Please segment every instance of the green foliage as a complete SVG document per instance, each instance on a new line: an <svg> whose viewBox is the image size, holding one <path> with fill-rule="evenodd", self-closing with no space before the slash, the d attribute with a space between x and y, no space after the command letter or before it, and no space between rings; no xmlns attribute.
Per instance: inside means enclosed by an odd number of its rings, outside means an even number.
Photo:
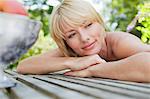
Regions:
<svg viewBox="0 0 150 99"><path fill-rule="evenodd" d="M24 0L24 4L26 8L28 8L29 17L33 19L41 21L43 25L42 30L44 31L44 35L50 34L49 33L49 21L48 23L49 17L53 9L53 6L47 4L47 1L49 0Z"/></svg>
<svg viewBox="0 0 150 99"><path fill-rule="evenodd" d="M131 1L123 0L112 0L112 11L111 16L112 14L110 22L113 24L113 23L117 23L116 30L126 31L126 28L127 26L135 16L137 13L138 12L137 5L141 4L145 1L149 1L147 0L129 0Z"/></svg>
<svg viewBox="0 0 150 99"><path fill-rule="evenodd" d="M138 21L142 26L137 26L136 29L140 31L141 31L142 34L141 39L144 43L146 43L150 44L150 2L148 3L143 4L145 5L141 5L139 6L140 12L140 17Z"/></svg>
<svg viewBox="0 0 150 99"><path fill-rule="evenodd" d="M21 59L27 58L27 57L39 54L44 52L50 49L52 48L50 47L55 47L52 45L55 45L50 36L49 27L49 17L53 9L53 6L50 5L46 2L49 0L24 0L24 4L26 8L28 8L29 17L33 19L41 21L43 25L39 35L39 38L34 46L29 50L27 54L24 55Z"/></svg>

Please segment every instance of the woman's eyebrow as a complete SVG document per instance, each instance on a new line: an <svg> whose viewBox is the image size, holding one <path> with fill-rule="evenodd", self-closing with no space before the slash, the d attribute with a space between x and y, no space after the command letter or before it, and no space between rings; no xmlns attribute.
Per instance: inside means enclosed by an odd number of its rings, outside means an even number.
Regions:
<svg viewBox="0 0 150 99"><path fill-rule="evenodd" d="M83 26L85 24L89 21L86 20L85 19L82 23Z"/></svg>
<svg viewBox="0 0 150 99"><path fill-rule="evenodd" d="M85 20L84 22L83 20L82 26L86 25L87 24L91 23L91 21Z"/></svg>
<svg viewBox="0 0 150 99"><path fill-rule="evenodd" d="M69 33L76 30L72 29L69 29L71 30L68 30L64 33Z"/></svg>

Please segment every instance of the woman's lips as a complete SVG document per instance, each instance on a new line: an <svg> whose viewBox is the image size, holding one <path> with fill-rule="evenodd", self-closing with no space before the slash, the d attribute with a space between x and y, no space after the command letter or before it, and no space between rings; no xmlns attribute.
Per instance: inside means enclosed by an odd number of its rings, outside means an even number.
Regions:
<svg viewBox="0 0 150 99"><path fill-rule="evenodd" d="M95 41L89 44L85 45L82 49L87 50L89 50L93 48L96 42L96 39Z"/></svg>

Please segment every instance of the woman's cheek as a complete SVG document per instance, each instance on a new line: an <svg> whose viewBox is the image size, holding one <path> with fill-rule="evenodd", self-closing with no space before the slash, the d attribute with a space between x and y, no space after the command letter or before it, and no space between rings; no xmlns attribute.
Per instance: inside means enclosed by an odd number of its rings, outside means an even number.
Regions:
<svg viewBox="0 0 150 99"><path fill-rule="evenodd" d="M75 42L72 40L68 40L67 42L68 46L72 48L73 50L77 48L78 46L77 42Z"/></svg>

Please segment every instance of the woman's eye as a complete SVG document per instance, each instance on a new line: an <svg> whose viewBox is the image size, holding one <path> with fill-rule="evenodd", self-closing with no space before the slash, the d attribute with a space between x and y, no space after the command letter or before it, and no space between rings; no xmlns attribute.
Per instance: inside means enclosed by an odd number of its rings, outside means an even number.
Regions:
<svg viewBox="0 0 150 99"><path fill-rule="evenodd" d="M91 26L92 24L93 23L90 23L84 27L87 28Z"/></svg>
<svg viewBox="0 0 150 99"><path fill-rule="evenodd" d="M73 38L76 34L77 33L73 33L69 35L68 38Z"/></svg>

